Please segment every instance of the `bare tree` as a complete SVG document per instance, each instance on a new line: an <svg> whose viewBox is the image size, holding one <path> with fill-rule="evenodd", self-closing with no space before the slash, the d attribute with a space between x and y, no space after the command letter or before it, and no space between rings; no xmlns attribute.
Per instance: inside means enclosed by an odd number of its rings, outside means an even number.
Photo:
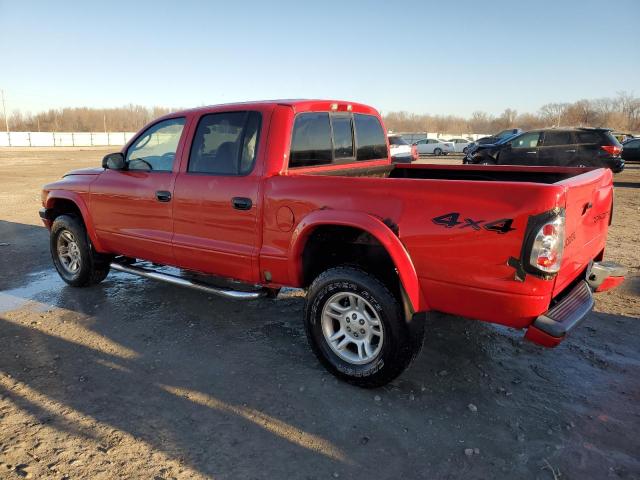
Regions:
<svg viewBox="0 0 640 480"><path fill-rule="evenodd" d="M557 126L561 125L562 120L568 108L569 104L565 103L549 103L544 105L540 108L539 115L549 126Z"/></svg>

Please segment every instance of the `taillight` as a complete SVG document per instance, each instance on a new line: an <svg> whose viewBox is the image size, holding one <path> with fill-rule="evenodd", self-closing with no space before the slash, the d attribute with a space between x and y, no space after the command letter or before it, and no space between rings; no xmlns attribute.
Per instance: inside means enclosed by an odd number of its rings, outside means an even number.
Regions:
<svg viewBox="0 0 640 480"><path fill-rule="evenodd" d="M603 145L605 146L601 146L601 149L605 151L609 154L613 156L619 156L622 151L622 147L614 145Z"/></svg>
<svg viewBox="0 0 640 480"><path fill-rule="evenodd" d="M563 212L552 218L541 226L538 231L533 242L529 259L531 266L541 271L549 273L555 273L559 270L563 252L565 219Z"/></svg>
<svg viewBox="0 0 640 480"><path fill-rule="evenodd" d="M411 148L411 156L413 161L417 161L419 158L418 150L416 145L412 145Z"/></svg>

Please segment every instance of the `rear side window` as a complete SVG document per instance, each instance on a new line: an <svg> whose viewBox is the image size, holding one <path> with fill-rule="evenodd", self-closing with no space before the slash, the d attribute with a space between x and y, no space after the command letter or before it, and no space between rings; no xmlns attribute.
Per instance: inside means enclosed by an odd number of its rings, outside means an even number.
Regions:
<svg viewBox="0 0 640 480"><path fill-rule="evenodd" d="M252 170L255 159L261 120L260 112L247 111L205 114L200 120L192 143L188 168L188 172L221 175L246 175Z"/></svg>
<svg viewBox="0 0 640 480"><path fill-rule="evenodd" d="M549 131L545 132L544 139L544 146L555 146L568 145L573 143L571 132L567 131Z"/></svg>
<svg viewBox="0 0 640 480"><path fill-rule="evenodd" d="M354 121L357 144L357 161L380 159L388 157L386 137L380 122L377 117L371 115L355 114Z"/></svg>
<svg viewBox="0 0 640 480"><path fill-rule="evenodd" d="M601 137L599 133L594 131L577 131L576 134L576 139L577 143L582 144L595 144L601 142Z"/></svg>
<svg viewBox="0 0 640 480"><path fill-rule="evenodd" d="M294 123L289 166L294 167L310 166L328 164L332 163L332 151L331 130L329 114L324 112L314 112L312 113L304 113L297 115Z"/></svg>

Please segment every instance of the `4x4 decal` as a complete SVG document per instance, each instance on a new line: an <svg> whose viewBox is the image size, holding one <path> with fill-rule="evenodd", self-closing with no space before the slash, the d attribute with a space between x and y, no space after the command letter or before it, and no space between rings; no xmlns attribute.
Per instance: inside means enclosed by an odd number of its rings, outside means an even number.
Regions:
<svg viewBox="0 0 640 480"><path fill-rule="evenodd" d="M460 213L456 212L451 212L433 218L432 222L437 225L447 228L452 228L456 227L460 229L469 228L478 231L483 228L488 231L492 231L500 234L504 234L516 229L512 227L513 219L509 219L505 218L493 221L487 222L484 220L474 220L470 218L464 218L460 222Z"/></svg>

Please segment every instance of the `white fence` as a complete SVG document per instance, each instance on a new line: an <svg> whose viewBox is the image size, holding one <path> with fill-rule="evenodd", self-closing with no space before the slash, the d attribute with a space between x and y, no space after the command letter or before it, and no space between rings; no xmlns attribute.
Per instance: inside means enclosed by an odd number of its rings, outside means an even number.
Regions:
<svg viewBox="0 0 640 480"><path fill-rule="evenodd" d="M132 138L135 132L24 132L0 132L0 147L76 147L99 146L119 146L123 145Z"/></svg>

